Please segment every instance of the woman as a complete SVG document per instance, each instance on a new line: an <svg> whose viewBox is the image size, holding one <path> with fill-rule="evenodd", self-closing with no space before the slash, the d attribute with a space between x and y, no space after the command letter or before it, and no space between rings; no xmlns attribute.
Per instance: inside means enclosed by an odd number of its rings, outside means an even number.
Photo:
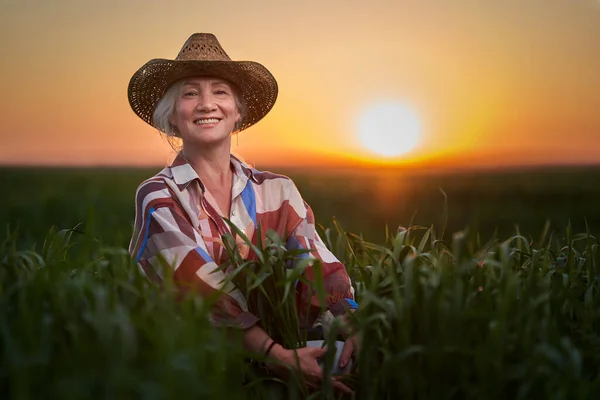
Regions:
<svg viewBox="0 0 600 400"><path fill-rule="evenodd" d="M231 154L231 137L262 119L273 108L278 92L277 82L265 67L255 62L237 62L230 59L212 34L194 34L186 42L175 60L153 59L140 68L131 79L128 90L129 104L139 117L165 134L182 139L182 148L171 165L139 186L136 196L136 214L134 231L129 250L151 280L161 282L161 267L165 262L174 269L174 279L192 286L202 295L221 293L214 314L214 321L243 329L244 345L253 352L267 354L278 362L270 366L275 373L282 373L277 364L300 370L312 386L318 386L323 375L317 361L326 349L310 348L290 350L273 341L261 328L257 317L250 313L242 295L234 287L221 287L224 274L218 267L226 259L221 237L232 232L223 218L227 218L255 242L257 228L261 226L263 232L272 229L287 240L287 247L309 249L312 256L322 261L325 288L328 294L328 315L340 316L354 306L351 282L344 267L326 248L316 232L313 213L289 178L250 168ZM311 305L302 312L314 322L319 312L319 303L305 285L299 285L300 296ZM356 338L350 338L345 343L339 363L341 368L345 367L356 348ZM334 381L334 387L342 391L350 391L342 382ZM246 246L238 246L244 257L252 257ZM309 278L313 275L310 268L305 272Z"/></svg>

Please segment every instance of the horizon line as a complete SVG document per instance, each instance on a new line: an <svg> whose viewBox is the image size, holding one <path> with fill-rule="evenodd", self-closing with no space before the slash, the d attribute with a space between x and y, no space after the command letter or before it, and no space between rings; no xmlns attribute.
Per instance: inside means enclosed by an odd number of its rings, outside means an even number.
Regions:
<svg viewBox="0 0 600 400"><path fill-rule="evenodd" d="M436 170L441 172L491 170L497 171L504 170L523 170L557 168L575 168L600 167L600 160L598 161L521 163L501 164L496 165L475 163L454 164L441 162L428 163L392 164L355 162L321 163L298 164L264 163L251 163L252 168L269 169L273 168L295 170L303 169L308 170L320 169L337 170L353 169L362 170L384 170L427 171ZM161 169L169 166L169 164L150 164L146 165L134 164L113 164L99 163L83 164L39 163L4 163L0 161L0 169L133 169L137 170L148 169Z"/></svg>

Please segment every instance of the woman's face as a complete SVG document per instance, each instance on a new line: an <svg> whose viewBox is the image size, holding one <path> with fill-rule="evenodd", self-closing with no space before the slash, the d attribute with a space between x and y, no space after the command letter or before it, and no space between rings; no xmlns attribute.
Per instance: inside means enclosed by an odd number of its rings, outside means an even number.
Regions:
<svg viewBox="0 0 600 400"><path fill-rule="evenodd" d="M210 77L197 77L188 79L175 103L174 110L169 121L177 130L185 145L201 145L205 147L221 143L229 138L241 116L236 104L236 98L231 85L223 79Z"/></svg>

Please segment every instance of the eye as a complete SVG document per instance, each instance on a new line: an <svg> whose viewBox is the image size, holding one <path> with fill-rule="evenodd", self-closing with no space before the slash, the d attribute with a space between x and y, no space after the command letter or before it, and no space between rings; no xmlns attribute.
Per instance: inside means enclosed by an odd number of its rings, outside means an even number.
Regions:
<svg viewBox="0 0 600 400"><path fill-rule="evenodd" d="M184 91L183 94L184 97L192 97L198 94L197 93L195 90L186 90L188 91Z"/></svg>
<svg viewBox="0 0 600 400"><path fill-rule="evenodd" d="M214 92L214 93L218 95L226 95L229 93L225 90L223 89L219 89Z"/></svg>

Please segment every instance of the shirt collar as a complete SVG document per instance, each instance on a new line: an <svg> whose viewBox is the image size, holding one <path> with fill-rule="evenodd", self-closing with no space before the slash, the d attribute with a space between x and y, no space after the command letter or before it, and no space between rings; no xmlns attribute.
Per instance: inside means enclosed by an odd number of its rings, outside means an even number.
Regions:
<svg viewBox="0 0 600 400"><path fill-rule="evenodd" d="M198 175L194 169L181 153L178 153L176 157L171 164L170 168L173 179L177 185L183 185L185 187L191 182L197 179L204 192L204 187ZM242 190L245 185L247 179L251 179L255 182L257 182L256 178L254 174L255 170L251 168L238 159L238 158L231 154L230 157L231 162L234 168L234 177L233 188L243 183Z"/></svg>
<svg viewBox="0 0 600 400"><path fill-rule="evenodd" d="M258 181L255 175L256 170L250 167L240 160L235 156L232 153L231 158L231 160L237 174L242 174L256 183L258 183Z"/></svg>
<svg viewBox="0 0 600 400"><path fill-rule="evenodd" d="M181 153L178 153L176 157L173 161L170 167L171 172L173 179L177 185L182 185L186 186L192 181L196 179L200 182L202 187L203 186L196 172L186 159L185 159Z"/></svg>

